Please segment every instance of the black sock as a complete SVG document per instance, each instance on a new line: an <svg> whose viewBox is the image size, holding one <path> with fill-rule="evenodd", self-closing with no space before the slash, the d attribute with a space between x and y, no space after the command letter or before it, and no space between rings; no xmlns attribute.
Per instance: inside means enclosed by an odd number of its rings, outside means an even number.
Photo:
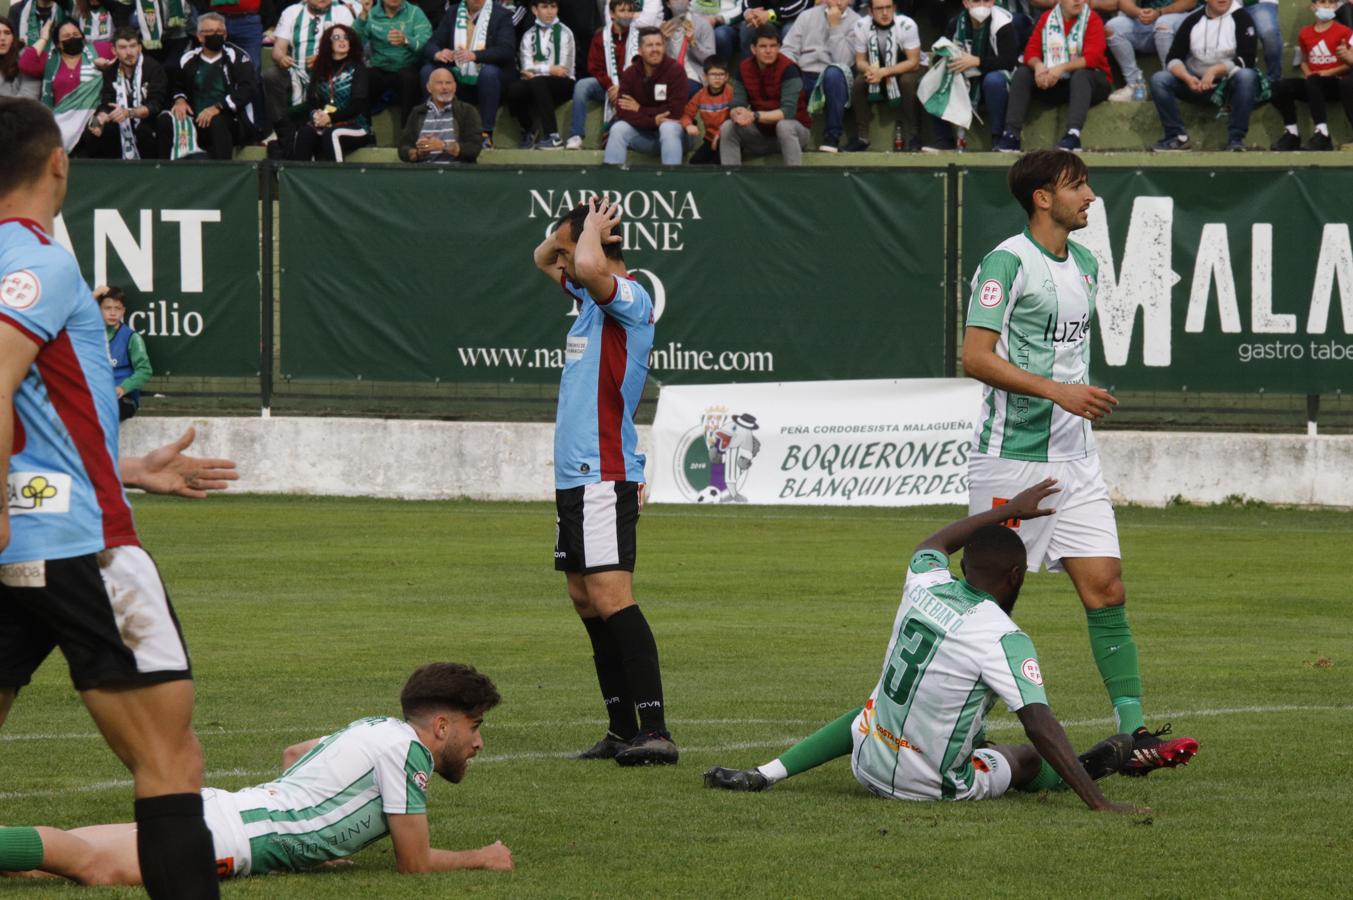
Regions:
<svg viewBox="0 0 1353 900"><path fill-rule="evenodd" d="M638 728L633 699L630 693L622 661L610 633L601 617L583 619L592 646L598 681L609 719L609 730L613 736L628 742L637 734Z"/></svg>
<svg viewBox="0 0 1353 900"><path fill-rule="evenodd" d="M631 605L611 615L605 623L619 651L629 689L639 716L640 730L666 732L658 652L652 632L638 605Z"/></svg>
<svg viewBox="0 0 1353 900"><path fill-rule="evenodd" d="M151 900L214 900L220 896L212 837L203 817L203 802L200 793L182 793L135 799L134 806L137 829L137 847L144 886Z"/></svg>

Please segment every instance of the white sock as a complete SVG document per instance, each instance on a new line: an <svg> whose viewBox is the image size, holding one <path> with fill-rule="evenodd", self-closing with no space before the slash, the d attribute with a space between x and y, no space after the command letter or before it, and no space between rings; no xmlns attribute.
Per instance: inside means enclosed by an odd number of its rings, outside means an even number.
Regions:
<svg viewBox="0 0 1353 900"><path fill-rule="evenodd" d="M1082 135L1080 129L1074 128L1070 128L1067 133L1078 138Z"/></svg>
<svg viewBox="0 0 1353 900"><path fill-rule="evenodd" d="M788 777L788 773L786 767L778 758L758 767L757 771L765 777L770 783L775 783Z"/></svg>
<svg viewBox="0 0 1353 900"><path fill-rule="evenodd" d="M1299 136L1299 132L1298 127L1295 123L1291 125L1285 125L1285 131L1293 135Z"/></svg>
<svg viewBox="0 0 1353 900"><path fill-rule="evenodd" d="M1329 133L1327 123L1319 123L1314 126L1314 131L1328 137Z"/></svg>

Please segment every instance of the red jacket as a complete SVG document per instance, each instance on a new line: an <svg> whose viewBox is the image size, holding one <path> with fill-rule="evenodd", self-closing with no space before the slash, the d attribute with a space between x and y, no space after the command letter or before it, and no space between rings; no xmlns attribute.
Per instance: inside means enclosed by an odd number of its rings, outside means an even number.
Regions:
<svg viewBox="0 0 1353 900"><path fill-rule="evenodd" d="M636 111L627 111L622 108L617 113L617 118L639 129L655 129L659 126L654 117L664 112L668 112L670 121L679 123L683 114L687 99L689 87L684 67L665 54L651 78L646 76L642 60L637 56L621 75L620 92L622 97L628 95L638 101L640 109Z"/></svg>
<svg viewBox="0 0 1353 900"><path fill-rule="evenodd" d="M780 108L788 118L792 109L794 118L806 127L811 128L811 119L806 108L807 95L802 89L802 75L796 64L781 53L772 65L762 70L753 56L745 57L738 67L739 78L735 85L733 106L740 106L744 97L747 107L754 111L772 111ZM768 134L774 132L774 124L760 125L761 130Z"/></svg>
<svg viewBox="0 0 1353 900"><path fill-rule="evenodd" d="M612 40L617 60L623 60L625 49L626 38L617 38L611 28L603 28L594 34L591 44L588 57L588 70L590 75L599 81L603 89L609 89L613 83L610 78L606 68L604 44L605 36L609 34Z"/></svg>
<svg viewBox="0 0 1353 900"><path fill-rule="evenodd" d="M1087 68L1100 69L1113 81L1107 54L1106 34L1103 22L1099 16L1090 11L1088 3L1081 14L1090 16L1084 38L1083 53ZM1042 58L1042 36L1046 21L1053 10L1049 9L1039 20L1035 27L1024 52L1025 62L1034 57ZM1064 20L1064 26L1068 34L1075 23L1076 19Z"/></svg>

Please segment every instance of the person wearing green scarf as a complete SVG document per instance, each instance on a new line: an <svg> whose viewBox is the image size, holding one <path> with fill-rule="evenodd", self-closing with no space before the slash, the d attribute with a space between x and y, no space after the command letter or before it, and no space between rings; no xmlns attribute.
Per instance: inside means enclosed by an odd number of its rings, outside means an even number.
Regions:
<svg viewBox="0 0 1353 900"><path fill-rule="evenodd" d="M919 150L920 105L917 94L921 75L919 30L916 21L895 11L895 0L870 0L870 18L863 18L854 25L851 37L855 52L856 77L853 84L851 105L859 134L844 147L845 152L857 152L869 148L874 106L885 103L896 122L895 133L901 133L905 149Z"/></svg>
<svg viewBox="0 0 1353 900"><path fill-rule="evenodd" d="M97 136L88 131L100 101L102 82L101 70L115 65L112 46L105 43L93 44L86 42L79 25L68 18L56 29L57 41L49 48L52 18L44 25L37 42L23 50L19 58L19 69L28 76L42 78L41 102L52 109L61 130L67 153L89 156L97 142Z"/></svg>
<svg viewBox="0 0 1353 900"><path fill-rule="evenodd" d="M70 16L67 10L62 4L53 0L20 0L11 4L8 14L9 23L20 43L26 47L33 46L41 35L42 29L50 23L53 31Z"/></svg>
<svg viewBox="0 0 1353 900"><path fill-rule="evenodd" d="M533 0L531 6L534 22L522 37L519 52L520 79L509 85L508 97L509 107L521 126L523 135L522 148L557 149L565 146L559 135L556 108L573 95L576 43L572 31L559 20L559 5L557 0Z"/></svg>
<svg viewBox="0 0 1353 900"><path fill-rule="evenodd" d="M369 52L368 67L371 95L378 98L390 90L397 90L399 98L400 121L404 121L421 98L421 84L419 78L423 49L432 33L432 26L422 9L407 0L362 0L362 11L353 25Z"/></svg>
<svg viewBox="0 0 1353 900"><path fill-rule="evenodd" d="M980 105L985 107L986 121L994 145L1005 128L1010 79L1016 66L1021 48L1012 15L992 0L963 0L964 11L951 19L944 33L963 53L948 63L949 72L967 79L974 110ZM940 117L932 115L931 120L936 139L929 149L944 151L958 149L952 126Z"/></svg>

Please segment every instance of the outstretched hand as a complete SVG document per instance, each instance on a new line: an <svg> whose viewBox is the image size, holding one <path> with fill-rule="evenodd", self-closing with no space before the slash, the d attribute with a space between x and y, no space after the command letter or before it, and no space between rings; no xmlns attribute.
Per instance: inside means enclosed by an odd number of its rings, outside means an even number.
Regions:
<svg viewBox="0 0 1353 900"><path fill-rule="evenodd" d="M195 428L189 427L180 438L141 457L122 460L123 481L130 486L142 489L150 493L169 494L196 499L205 499L210 491L226 490L229 482L239 479L235 461L222 458L200 458L188 456L183 453L195 440Z"/></svg>
<svg viewBox="0 0 1353 900"><path fill-rule="evenodd" d="M604 197L594 197L589 200L589 212L584 221L584 230L597 230L601 244L611 244L623 242L623 236L612 232L621 221L622 213L620 205Z"/></svg>
<svg viewBox="0 0 1353 900"><path fill-rule="evenodd" d="M1056 479L1048 478L1018 493L1000 508L1012 518L1029 519L1051 515L1056 511L1056 507L1040 508L1040 502L1053 494L1060 492Z"/></svg>

